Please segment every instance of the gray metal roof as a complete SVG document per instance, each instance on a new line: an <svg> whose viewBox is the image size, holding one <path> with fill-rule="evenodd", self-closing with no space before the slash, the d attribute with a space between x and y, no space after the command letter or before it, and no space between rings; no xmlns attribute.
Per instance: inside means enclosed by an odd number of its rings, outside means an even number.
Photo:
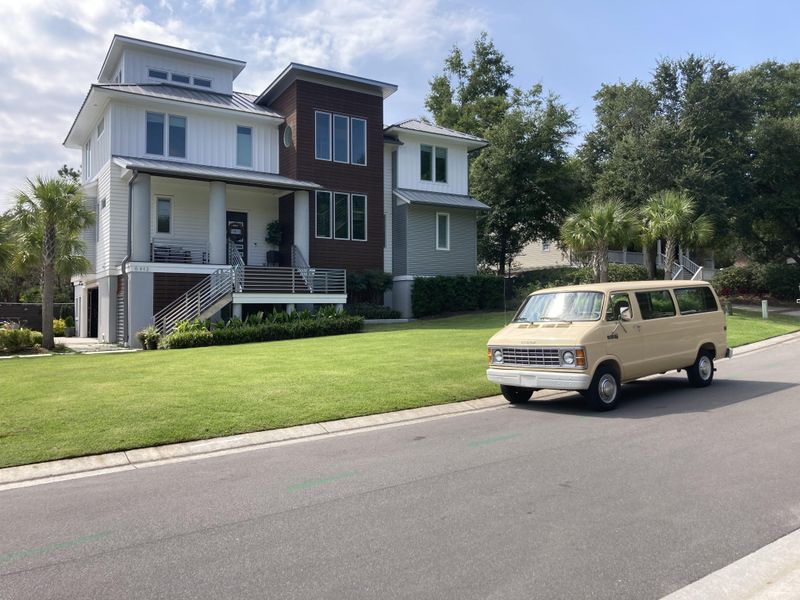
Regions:
<svg viewBox="0 0 800 600"><path fill-rule="evenodd" d="M318 184L311 182L296 180L277 174L250 170L202 165L181 162L170 160L120 156L113 156L114 162L124 168L132 169L151 174L207 181L221 181L238 184L265 187L288 190L312 190L322 188Z"/></svg>
<svg viewBox="0 0 800 600"><path fill-rule="evenodd" d="M439 135L459 139L473 143L478 147L484 146L488 144L486 140L469 134L427 123L418 119L409 119L386 127L384 131L390 131L396 128L401 129L434 135Z"/></svg>
<svg viewBox="0 0 800 600"><path fill-rule="evenodd" d="M490 210L489 206L470 196L426 191L394 188L393 193L401 200L411 204L424 204L455 208L465 208L481 210Z"/></svg>
<svg viewBox="0 0 800 600"><path fill-rule="evenodd" d="M234 91L232 95L210 92L168 84L159 83L157 84L94 84L96 88L142 96L178 101L260 115L283 119L282 115L266 107L256 104L254 95Z"/></svg>
<svg viewBox="0 0 800 600"><path fill-rule="evenodd" d="M403 142L392 136L384 134L383 140L384 144L399 145L397 146L403 145Z"/></svg>

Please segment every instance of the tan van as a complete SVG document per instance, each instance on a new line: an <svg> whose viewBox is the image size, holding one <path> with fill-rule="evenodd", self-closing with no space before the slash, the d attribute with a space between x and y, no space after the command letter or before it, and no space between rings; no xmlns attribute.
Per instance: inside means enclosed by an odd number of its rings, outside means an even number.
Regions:
<svg viewBox="0 0 800 600"><path fill-rule="evenodd" d="M511 322L488 341L489 368L486 373L490 381L500 384L503 395L511 403L526 403L534 391L542 389L575 390L584 395L595 410L611 410L617 406L622 383L657 373L685 369L691 386L704 387L713 381L715 359L732 356L727 344L726 322L717 297L711 286L703 281L645 281L593 284L543 289L528 295Z"/></svg>

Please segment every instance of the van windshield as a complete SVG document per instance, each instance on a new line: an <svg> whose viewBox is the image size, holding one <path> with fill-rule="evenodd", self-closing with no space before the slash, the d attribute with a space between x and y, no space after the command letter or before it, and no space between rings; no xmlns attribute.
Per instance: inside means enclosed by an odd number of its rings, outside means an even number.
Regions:
<svg viewBox="0 0 800 600"><path fill-rule="evenodd" d="M599 320L603 301L603 293L597 292L555 292L553 293L545 293L529 296L517 312L513 322L560 321L566 322L579 321L588 321Z"/></svg>

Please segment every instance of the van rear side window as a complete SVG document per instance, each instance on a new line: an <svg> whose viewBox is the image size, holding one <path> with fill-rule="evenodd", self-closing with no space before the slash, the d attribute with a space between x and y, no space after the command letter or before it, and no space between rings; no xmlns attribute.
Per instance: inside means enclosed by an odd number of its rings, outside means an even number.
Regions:
<svg viewBox="0 0 800 600"><path fill-rule="evenodd" d="M668 290L658 290L660 291L642 292L636 292L636 297L643 319L647 320L651 319L676 316L674 303Z"/></svg>
<svg viewBox="0 0 800 600"><path fill-rule="evenodd" d="M689 288L679 288L674 290L678 305L681 314L688 314L718 311L719 307L711 290L707 287L693 287Z"/></svg>

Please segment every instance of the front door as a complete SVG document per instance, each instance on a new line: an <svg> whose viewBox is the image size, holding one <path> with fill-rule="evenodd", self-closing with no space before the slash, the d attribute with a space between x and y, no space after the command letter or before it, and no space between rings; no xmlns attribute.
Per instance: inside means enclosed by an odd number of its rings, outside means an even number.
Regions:
<svg viewBox="0 0 800 600"><path fill-rule="evenodd" d="M607 352L618 359L621 366L623 380L635 379L645 374L645 361L643 355L641 328L641 316L628 292L611 292L609 296L609 300L602 331L607 340ZM628 307L632 318L628 321L621 321L619 315L623 307Z"/></svg>
<svg viewBox="0 0 800 600"><path fill-rule="evenodd" d="M246 265L247 263L247 248L248 244L247 237L247 213L241 212L227 211L227 233L228 239L232 241L240 253Z"/></svg>
<svg viewBox="0 0 800 600"><path fill-rule="evenodd" d="M88 327L87 329L88 337L93 338L98 338L98 332L99 308L98 306L99 296L99 292L98 288L91 288L87 290L88 294L88 304L87 308L88 318Z"/></svg>

